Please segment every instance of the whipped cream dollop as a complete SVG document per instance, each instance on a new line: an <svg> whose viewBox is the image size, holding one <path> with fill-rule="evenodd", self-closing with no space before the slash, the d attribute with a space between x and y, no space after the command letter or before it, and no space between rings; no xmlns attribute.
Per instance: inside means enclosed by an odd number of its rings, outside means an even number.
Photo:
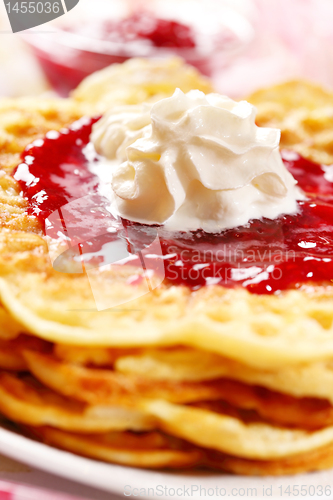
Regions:
<svg viewBox="0 0 333 500"><path fill-rule="evenodd" d="M118 160L113 163L112 186L113 205L117 213L124 218L146 224L163 224L167 229L184 231L202 229L207 232L216 232L246 224L252 219L268 218L273 219L282 214L297 213L297 199L304 199L296 181L283 164L279 151L280 130L270 128L260 128L255 125L255 107L245 101L236 102L225 96L214 94L207 95L195 89L185 94L178 88L172 96L154 103L114 108L95 124L91 139L98 153L110 160Z"/></svg>

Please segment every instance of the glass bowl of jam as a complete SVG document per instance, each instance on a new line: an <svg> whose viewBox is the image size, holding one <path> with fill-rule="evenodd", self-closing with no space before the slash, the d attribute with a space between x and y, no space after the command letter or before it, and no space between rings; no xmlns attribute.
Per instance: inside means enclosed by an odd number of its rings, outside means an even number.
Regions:
<svg viewBox="0 0 333 500"><path fill-rule="evenodd" d="M87 7L88 2L83 2L83 9L79 5L61 19L50 24L51 30L47 32L30 33L23 36L32 49L53 88L61 95L65 96L88 75L113 63L121 63L132 57L165 57L176 54L205 74L211 77L215 67L226 65L249 44L253 37L254 30L248 16L230 7L230 2L208 0L204 2L197 0L187 0L164 2L118 2L114 0L107 4L103 0L99 0Z"/></svg>

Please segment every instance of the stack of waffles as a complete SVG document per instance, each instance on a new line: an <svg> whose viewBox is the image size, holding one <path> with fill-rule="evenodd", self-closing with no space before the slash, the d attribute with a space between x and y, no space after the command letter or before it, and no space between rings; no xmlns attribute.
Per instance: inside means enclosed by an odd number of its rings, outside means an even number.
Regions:
<svg viewBox="0 0 333 500"><path fill-rule="evenodd" d="M137 467L173 469L203 467L249 475L286 474L333 467L333 290L328 283L320 283L274 295L255 295L241 288L228 289L217 285L193 290L164 281L149 293L137 293L143 281L129 284L129 278L142 272L129 266L112 265L92 271L104 297L124 297L123 306L98 312L86 274L63 274L53 269L49 254L50 242L45 238L38 220L27 212L27 203L11 173L20 160L20 154L27 144L51 130L59 130L85 114L97 114L115 103L134 103L171 94L175 88L210 90L209 82L176 59L165 63L132 61L94 75L83 82L70 99L5 101L0 104L1 177L0 182L1 223L0 242L0 412L22 431L51 445L99 460ZM333 96L315 86L301 82L293 82L259 92L247 99L258 107L258 123L282 128L282 145L321 163L333 164L332 134ZM131 299L134 285L136 298Z"/></svg>

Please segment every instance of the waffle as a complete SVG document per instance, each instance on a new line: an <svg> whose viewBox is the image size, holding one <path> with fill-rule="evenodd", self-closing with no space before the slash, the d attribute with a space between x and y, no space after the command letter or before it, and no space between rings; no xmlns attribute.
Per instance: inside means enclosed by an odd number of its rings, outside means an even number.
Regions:
<svg viewBox="0 0 333 500"><path fill-rule="evenodd" d="M123 297L124 306L97 312L88 277L83 274L63 274L53 270L49 252L57 244L44 236L39 221L27 213L27 204L11 174L27 144L51 130L59 130L81 116L98 114L115 103L136 103L170 94L179 85L185 92L193 85L209 92L211 84L177 60L165 63L135 61L103 71L85 80L69 99L4 101L0 106L0 162L3 173L0 179L0 412L30 435L51 445L99 460L136 467L177 469L202 467L248 475L287 474L327 468L333 466L333 292L330 283L316 283L275 295L254 295L241 288L228 289L214 285L194 291L165 281L147 294L133 296L133 286L127 280L134 270L129 266L109 265L91 272L106 298ZM258 107L257 123L282 128L282 146L298 151L308 158L328 164L332 163L329 136L329 108L333 95L305 82L291 82L255 93L247 99Z"/></svg>
<svg viewBox="0 0 333 500"><path fill-rule="evenodd" d="M257 91L246 99L255 105L258 111L256 121L259 126L275 127L281 129L281 147L299 152L302 156L320 164L329 165L333 163L333 97L332 93L310 82L300 81L291 81L274 86L270 88Z"/></svg>

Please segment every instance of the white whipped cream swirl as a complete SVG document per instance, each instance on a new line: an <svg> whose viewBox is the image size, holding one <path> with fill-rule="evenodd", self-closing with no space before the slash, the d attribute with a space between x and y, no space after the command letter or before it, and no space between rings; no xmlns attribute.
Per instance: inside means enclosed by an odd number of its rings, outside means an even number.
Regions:
<svg viewBox="0 0 333 500"><path fill-rule="evenodd" d="M227 97L216 94L206 95L196 89L185 94L178 88L172 96L151 104L114 108L95 124L91 138L98 153L111 160L118 160L113 168L112 197L118 214L124 218L146 224L163 224L167 229L184 231L202 229L207 232L216 232L246 224L252 219L268 218L273 219L282 214L291 214L297 211L296 199L303 199L303 195L296 185L296 181L284 166L279 151L280 130L270 128L260 128L255 125L255 108L246 101L236 102Z"/></svg>

